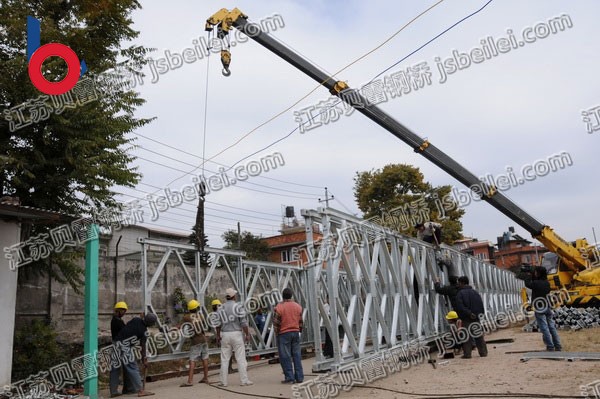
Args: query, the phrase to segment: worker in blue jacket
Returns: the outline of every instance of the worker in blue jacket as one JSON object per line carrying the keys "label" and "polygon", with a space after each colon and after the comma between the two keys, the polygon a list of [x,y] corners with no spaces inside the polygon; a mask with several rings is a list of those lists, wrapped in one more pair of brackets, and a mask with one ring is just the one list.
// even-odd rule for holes
{"label": "worker in blue jacket", "polygon": [[468,331],[469,337],[463,343],[463,354],[462,358],[471,358],[472,346],[472,339],[474,339],[480,357],[486,357],[488,353],[486,343],[484,337],[484,331],[481,325],[480,320],[485,311],[482,299],[479,293],[472,288],[469,284],[469,279],[465,276],[458,277],[458,285],[459,289],[456,298],[457,312],[463,323],[463,327]]}

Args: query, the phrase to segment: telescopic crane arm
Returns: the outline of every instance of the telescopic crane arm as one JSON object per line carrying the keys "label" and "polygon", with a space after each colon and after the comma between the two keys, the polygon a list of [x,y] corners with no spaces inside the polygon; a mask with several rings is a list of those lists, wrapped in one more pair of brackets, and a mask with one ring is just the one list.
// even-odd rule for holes
{"label": "telescopic crane arm", "polygon": [[[247,21],[247,17],[238,8],[229,11],[223,8],[207,20],[205,30],[209,31],[216,27],[220,38],[224,37],[232,27],[237,28],[258,43],[285,60],[329,90],[331,94],[336,96],[413,148],[417,152],[465,185],[486,201],[530,233],[550,250],[558,255],[565,266],[575,273],[586,269],[588,261],[585,251],[589,246],[585,240],[577,240],[577,248],[560,237],[548,226],[542,224],[506,197],[493,186],[485,183],[428,141],[420,137],[375,105],[370,104],[357,90],[350,88],[344,81],[337,81],[304,58],[267,34],[256,24]],[[228,51],[221,56],[224,69],[228,74],[231,55]]]}

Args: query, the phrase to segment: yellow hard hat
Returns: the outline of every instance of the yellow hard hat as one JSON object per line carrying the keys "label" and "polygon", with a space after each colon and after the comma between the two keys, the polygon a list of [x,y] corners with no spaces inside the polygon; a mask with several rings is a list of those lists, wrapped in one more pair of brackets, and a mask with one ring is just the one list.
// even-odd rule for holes
{"label": "yellow hard hat", "polygon": [[211,302],[211,306],[220,305],[221,305],[223,304],[219,301],[221,300],[215,299]]}
{"label": "yellow hard hat", "polygon": [[188,310],[190,311],[195,309],[199,307],[200,307],[200,303],[196,300],[190,300],[187,305]]}
{"label": "yellow hard hat", "polygon": [[117,309],[121,309],[128,310],[128,307],[126,303],[122,301],[117,303],[116,303],[114,307],[115,311]]}
{"label": "yellow hard hat", "polygon": [[446,319],[449,320],[458,319],[458,315],[456,311],[451,311],[446,315]]}

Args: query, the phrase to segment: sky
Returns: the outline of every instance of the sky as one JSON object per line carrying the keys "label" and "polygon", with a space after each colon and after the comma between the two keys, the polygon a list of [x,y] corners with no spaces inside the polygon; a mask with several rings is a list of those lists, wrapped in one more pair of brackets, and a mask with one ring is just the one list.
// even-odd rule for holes
{"label": "sky", "polygon": [[[270,34],[330,74],[354,63],[335,77],[357,89],[396,63],[384,74],[391,83],[407,69],[420,64],[429,68],[429,81],[406,92],[377,105],[413,132],[432,143],[477,176],[505,174],[511,168],[519,179],[522,166],[536,165],[541,174],[503,192],[519,206],[567,240],[583,237],[593,240],[592,227],[600,232],[600,212],[597,206],[600,189],[595,176],[600,131],[589,132],[581,112],[600,105],[600,81],[596,66],[600,60],[595,41],[600,32],[595,16],[600,12],[598,1],[514,0],[412,1],[252,1],[241,0],[214,2],[181,1],[171,2],[147,1],[131,16],[140,35],[135,42],[156,49],[151,56],[164,73],[156,78],[148,66],[143,84],[136,88],[147,101],[136,114],[157,119],[136,132],[135,165],[143,176],[136,189],[118,188],[123,200],[143,198],[166,188],[179,192],[203,171],[201,157],[207,158],[204,174],[207,178],[221,166],[242,166],[252,170],[264,157],[279,153],[284,165],[212,192],[206,197],[206,229],[210,246],[221,247],[221,234],[241,222],[241,228],[266,237],[278,234],[285,206],[293,206],[301,223],[300,210],[325,206],[325,186],[334,197],[329,206],[351,214],[361,215],[353,196],[355,174],[396,163],[416,165],[432,185],[464,186],[397,138],[358,112],[339,116],[337,120],[300,133],[296,119],[306,108],[331,98],[327,90],[300,71],[252,40],[232,46],[231,76],[223,77],[218,53],[196,59],[177,67],[177,56],[206,36],[204,21],[219,9],[237,7],[255,23],[276,16],[285,23]],[[494,242],[511,225],[525,238],[530,234],[484,201],[471,201],[462,220],[464,235]],[[154,221],[149,203],[144,199],[144,226],[188,234],[195,221],[196,200],[167,209]],[[548,158],[560,153],[569,163],[547,173]],[[403,58],[485,5],[484,9],[460,23],[399,63]],[[391,38],[398,30],[433,5],[432,9]],[[556,28],[556,17],[562,17],[564,30]],[[357,59],[388,40],[384,45],[355,63]],[[592,131],[599,124],[592,114],[590,124]],[[264,151],[260,150],[289,135]]]}

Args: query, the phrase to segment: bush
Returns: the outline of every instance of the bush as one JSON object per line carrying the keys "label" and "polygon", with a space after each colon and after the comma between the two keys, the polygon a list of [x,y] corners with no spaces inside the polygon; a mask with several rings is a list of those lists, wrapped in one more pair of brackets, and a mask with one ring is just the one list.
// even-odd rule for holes
{"label": "bush", "polygon": [[68,355],[60,346],[57,342],[57,334],[52,326],[40,320],[34,320],[30,324],[19,329],[15,333],[13,351],[12,381],[18,381],[43,371],[47,371],[51,368],[60,364],[68,360]]}

